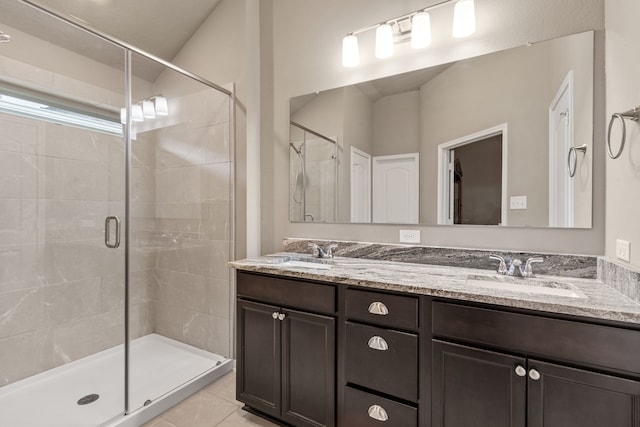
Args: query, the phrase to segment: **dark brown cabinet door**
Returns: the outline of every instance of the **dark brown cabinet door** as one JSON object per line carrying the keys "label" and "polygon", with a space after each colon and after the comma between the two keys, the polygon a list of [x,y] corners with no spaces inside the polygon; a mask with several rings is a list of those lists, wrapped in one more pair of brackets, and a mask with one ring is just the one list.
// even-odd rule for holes
{"label": "dark brown cabinet door", "polygon": [[640,427],[640,382],[602,374],[537,361],[529,359],[528,382],[529,427]]}
{"label": "dark brown cabinet door", "polygon": [[277,307],[240,300],[238,300],[237,307],[237,399],[260,411],[276,417],[280,415],[281,342],[281,322],[272,315],[279,312]]}
{"label": "dark brown cabinet door", "polygon": [[289,310],[283,310],[282,326],[282,420],[296,426],[334,426],[335,422],[335,318]]}
{"label": "dark brown cabinet door", "polygon": [[432,427],[524,427],[526,423],[526,359],[434,340],[433,344]]}

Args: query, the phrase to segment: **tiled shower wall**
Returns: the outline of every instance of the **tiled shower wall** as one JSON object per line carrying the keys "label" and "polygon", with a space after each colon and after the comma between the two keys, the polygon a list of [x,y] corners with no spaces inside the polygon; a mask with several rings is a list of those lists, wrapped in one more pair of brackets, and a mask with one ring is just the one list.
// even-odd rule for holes
{"label": "tiled shower wall", "polygon": [[188,120],[151,132],[151,139],[155,148],[155,210],[154,227],[150,236],[152,241],[161,243],[158,247],[154,272],[155,332],[227,357],[230,356],[230,277],[227,263],[230,259],[231,217],[231,174],[229,97],[208,91],[184,98],[177,102],[204,107],[193,109]]}
{"label": "tiled shower wall", "polygon": [[[124,221],[124,156],[122,139],[94,132],[0,114],[0,235],[0,386],[16,381],[122,343],[124,339],[124,249],[107,249],[104,245],[104,217],[118,214]],[[191,119],[160,129],[138,134],[132,145],[132,184],[130,328],[132,338],[155,332],[225,356],[230,356],[230,280],[227,266],[230,250],[231,165],[229,131],[229,97],[206,93],[207,108],[197,108],[204,115],[198,120]],[[198,102],[198,95],[185,97],[181,102]]]}
{"label": "tiled shower wall", "polygon": [[73,128],[2,114],[0,120],[0,215],[3,219],[0,229],[0,386],[113,346],[123,342],[123,295],[121,291],[123,279],[123,250],[106,249],[103,239],[104,218],[108,215],[123,215],[122,193],[112,175],[115,165],[122,160],[122,142],[120,138]]}

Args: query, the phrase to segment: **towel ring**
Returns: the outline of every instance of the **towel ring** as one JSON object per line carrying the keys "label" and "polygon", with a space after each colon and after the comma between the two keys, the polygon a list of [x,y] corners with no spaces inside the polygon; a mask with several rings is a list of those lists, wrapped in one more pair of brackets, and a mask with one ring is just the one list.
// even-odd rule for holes
{"label": "towel ring", "polygon": [[[609,124],[608,128],[607,141],[607,152],[608,156],[612,159],[616,159],[620,156],[623,151],[625,145],[626,139],[626,124],[624,118],[629,119],[637,122],[640,118],[640,106],[622,113],[614,113],[611,118]],[[611,133],[614,123],[617,119],[621,121],[622,127],[622,136],[620,146],[617,153],[613,154],[611,147]]]}
{"label": "towel ring", "polygon": [[[577,151],[583,152],[581,153],[586,154],[587,148],[587,144],[582,144],[584,145],[571,147],[568,152],[567,160],[567,164],[569,175],[572,179],[574,177],[577,169],[577,156],[578,158]],[[572,156],[574,161],[572,163]],[[573,156],[572,155],[573,152]]]}

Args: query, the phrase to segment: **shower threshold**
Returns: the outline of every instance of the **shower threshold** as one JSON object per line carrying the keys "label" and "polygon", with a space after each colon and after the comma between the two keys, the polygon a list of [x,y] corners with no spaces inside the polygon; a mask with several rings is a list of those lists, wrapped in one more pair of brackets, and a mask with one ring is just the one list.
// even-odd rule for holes
{"label": "shower threshold", "polygon": [[0,426],[94,427],[136,427],[153,418],[190,395],[232,370],[234,361],[156,334],[151,334],[132,341],[130,347],[130,414],[124,416],[124,346],[120,345],[0,388]]}

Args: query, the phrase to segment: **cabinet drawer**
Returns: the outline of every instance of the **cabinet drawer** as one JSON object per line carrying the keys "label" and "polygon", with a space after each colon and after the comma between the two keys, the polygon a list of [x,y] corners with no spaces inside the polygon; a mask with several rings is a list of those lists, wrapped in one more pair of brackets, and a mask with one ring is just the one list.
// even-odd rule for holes
{"label": "cabinet drawer", "polygon": [[411,401],[417,401],[418,393],[418,337],[413,334],[394,331],[346,322],[346,346],[345,363],[346,381],[355,384]]}
{"label": "cabinet drawer", "polygon": [[375,292],[352,289],[346,290],[346,315],[349,320],[358,320],[385,326],[395,327],[404,329],[415,330],[418,328],[418,298],[410,296],[404,296],[379,292]]}
{"label": "cabinet drawer", "polygon": [[493,347],[530,356],[547,357],[559,360],[631,374],[636,377],[640,376],[640,331],[553,318],[439,302],[433,302],[433,336],[450,338]]}
{"label": "cabinet drawer", "polygon": [[332,314],[336,313],[336,291],[335,286],[270,276],[259,275],[237,271],[237,296],[258,300],[276,305],[301,309],[313,312]]}
{"label": "cabinet drawer", "polygon": [[[376,427],[380,426],[397,427],[417,427],[417,408],[400,403],[358,390],[349,387],[345,387],[345,404],[343,414],[343,420],[338,424],[351,427]],[[381,421],[380,418],[384,419],[386,415],[386,421]]]}

